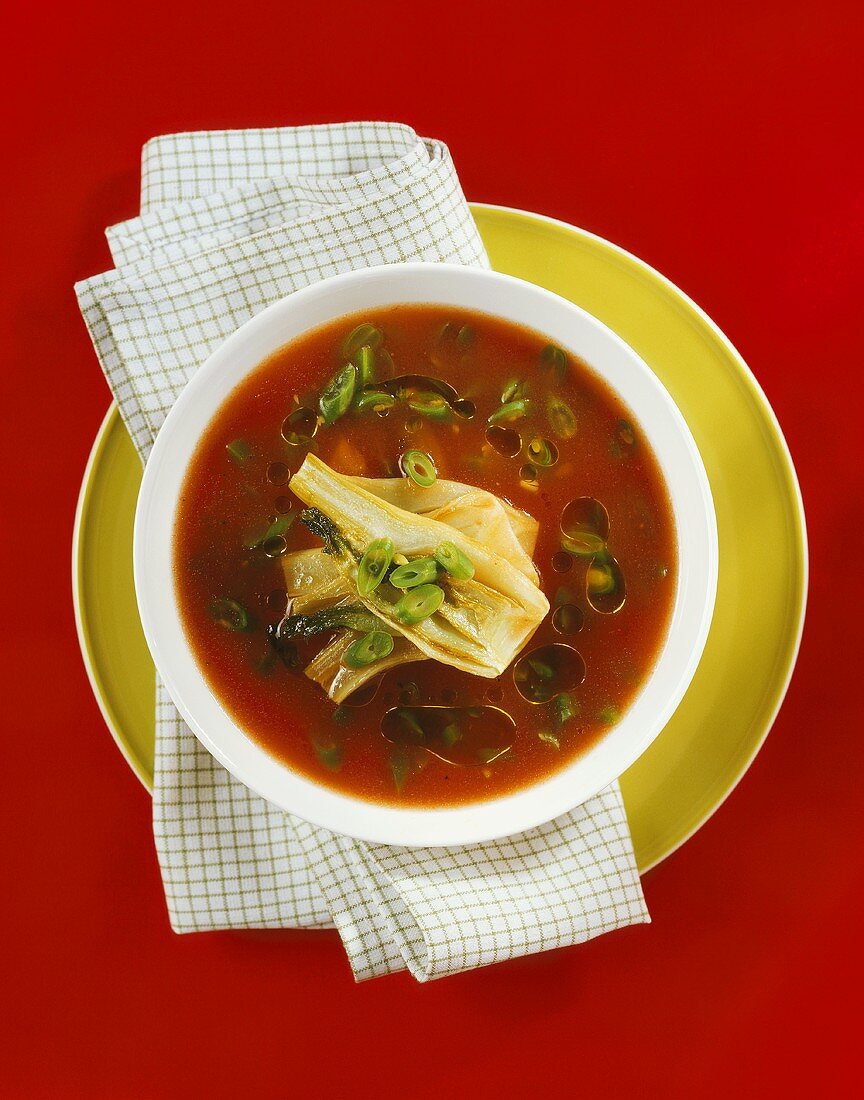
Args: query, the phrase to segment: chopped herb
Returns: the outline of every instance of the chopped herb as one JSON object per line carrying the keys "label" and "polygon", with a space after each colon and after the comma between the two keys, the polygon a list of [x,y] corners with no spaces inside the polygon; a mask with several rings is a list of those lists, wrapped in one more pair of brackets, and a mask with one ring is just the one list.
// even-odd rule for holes
{"label": "chopped herb", "polygon": [[278,641],[300,636],[310,637],[326,631],[333,631],[339,629],[347,629],[366,634],[381,629],[381,620],[361,604],[345,604],[322,609],[310,615],[296,614],[285,617],[276,627],[276,637]]}

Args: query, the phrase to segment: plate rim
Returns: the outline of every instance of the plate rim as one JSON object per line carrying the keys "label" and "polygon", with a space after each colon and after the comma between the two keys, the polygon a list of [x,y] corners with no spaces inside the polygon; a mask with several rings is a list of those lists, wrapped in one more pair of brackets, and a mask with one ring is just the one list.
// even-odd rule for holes
{"label": "plate rim", "polygon": [[[732,794],[748,771],[772,729],[787,693],[799,656],[809,595],[809,544],[803,498],[797,473],[788,444],[775,412],[759,382],[738,350],[717,324],[691,297],[660,271],[622,247],[597,234],[554,217],[533,211],[491,203],[471,202],[470,209],[503,214],[517,221],[540,222],[591,241],[657,280],[695,314],[734,362],[739,374],[769,425],[782,458],[794,506],[800,554],[799,592],[794,635],[786,660],[785,675],[775,689],[775,697],[759,735],[722,794],[677,842],[639,870],[644,875],[679,849],[708,822]],[[100,674],[95,664],[81,598],[84,565],[82,551],[83,520],[93,491],[93,474],[109,435],[120,416],[116,402],[112,401],[103,417],[87,458],[75,511],[71,550],[73,610],[79,647],[92,692],[106,725],[123,757],[145,789],[152,794],[151,778],[124,739],[116,717],[107,700]]]}

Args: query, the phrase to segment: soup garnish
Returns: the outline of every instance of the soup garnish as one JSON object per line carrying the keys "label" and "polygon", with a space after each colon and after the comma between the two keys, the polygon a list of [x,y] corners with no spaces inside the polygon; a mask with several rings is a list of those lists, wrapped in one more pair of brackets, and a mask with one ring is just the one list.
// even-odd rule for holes
{"label": "soup garnish", "polygon": [[676,551],[671,510],[656,460],[628,409],[586,365],[537,333],[479,313],[405,304],[338,321],[303,336],[268,359],[228,396],[199,444],[185,479],[175,530],[175,581],[187,636],[206,679],[239,724],[288,765],[329,786],[360,797],[411,805],[444,805],[492,797],[544,778],[586,750],[618,720],[648,674],[665,633],[675,593]]}

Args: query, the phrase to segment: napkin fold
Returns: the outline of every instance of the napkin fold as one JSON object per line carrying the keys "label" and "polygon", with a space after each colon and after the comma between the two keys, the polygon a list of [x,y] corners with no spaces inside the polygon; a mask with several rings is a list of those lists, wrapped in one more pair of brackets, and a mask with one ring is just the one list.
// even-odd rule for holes
{"label": "napkin fold", "polygon": [[[213,350],[249,317],[298,288],[341,271],[403,260],[489,265],[446,146],[394,123],[347,123],[334,125],[167,135],[148,142],[143,151],[141,215],[106,231],[116,269],[77,284],[76,292],[94,347],[136,448],[145,462],[161,423],[188,379]],[[420,850],[364,843],[328,832],[277,809],[237,781],[203,748],[180,717],[162,683],[157,681],[154,833],[171,922],[175,931],[273,927],[338,928],[357,981],[405,969],[422,981],[545,949],[573,944],[627,924],[649,921],[618,784],[568,814],[521,835],[485,844]]]}

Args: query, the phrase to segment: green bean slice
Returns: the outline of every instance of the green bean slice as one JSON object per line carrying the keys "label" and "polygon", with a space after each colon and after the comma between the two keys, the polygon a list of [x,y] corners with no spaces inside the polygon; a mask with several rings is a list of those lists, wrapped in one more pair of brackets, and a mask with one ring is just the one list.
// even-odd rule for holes
{"label": "green bean slice", "polygon": [[356,402],[357,409],[361,411],[371,410],[377,413],[381,413],[389,410],[396,404],[396,399],[390,394],[383,391],[373,390],[361,393]]}
{"label": "green bean slice", "polygon": [[421,392],[408,397],[407,404],[411,410],[434,421],[445,422],[451,420],[452,412],[450,405],[444,397],[438,394],[430,392]]}
{"label": "green bean slice", "polygon": [[392,635],[382,630],[375,630],[357,639],[348,646],[342,658],[342,662],[345,667],[355,670],[365,668],[389,655],[394,647],[394,641]]}
{"label": "green bean slice", "polygon": [[530,400],[521,398],[507,402],[489,416],[488,423],[493,424],[501,422],[512,422],[520,419],[526,416],[530,409]]}
{"label": "green bean slice", "polygon": [[394,613],[397,619],[405,625],[415,625],[425,620],[435,613],[441,605],[444,599],[444,591],[437,585],[429,583],[409,590],[401,598],[394,607]]}
{"label": "green bean slice", "polygon": [[409,562],[394,569],[388,578],[390,584],[399,589],[407,590],[435,581],[438,576],[438,563],[435,558],[425,557]]}
{"label": "green bean slice", "polygon": [[210,605],[210,615],[217,623],[229,631],[237,633],[245,631],[249,625],[249,615],[245,608],[238,602],[229,598],[217,598]]}
{"label": "green bean slice", "polygon": [[350,406],[355,391],[357,379],[357,370],[353,363],[348,363],[333,377],[322,394],[319,403],[319,407],[325,423],[330,425],[343,416]]}
{"label": "green bean slice", "polygon": [[368,345],[363,345],[356,353],[353,360],[357,369],[357,384],[358,388],[362,388],[374,382],[375,354],[374,349]]}
{"label": "green bean slice", "polygon": [[577,431],[577,423],[575,415],[569,405],[559,398],[553,396],[548,399],[547,410],[547,417],[552,431],[559,439],[568,440],[574,437]]}
{"label": "green bean slice", "polygon": [[404,453],[401,459],[401,465],[404,472],[414,483],[423,488],[431,487],[436,482],[437,474],[434,462],[430,456],[424,452],[416,449],[412,449]]}
{"label": "green bean slice", "polygon": [[530,462],[539,467],[546,468],[553,466],[558,462],[559,454],[557,446],[550,440],[540,437],[535,437],[526,445],[526,454]]}
{"label": "green bean slice", "polygon": [[245,439],[236,439],[226,445],[226,449],[229,459],[237,465],[242,465],[248,460],[251,455],[251,446]]}
{"label": "green bean slice", "polygon": [[448,540],[438,545],[435,551],[435,559],[454,580],[469,580],[474,576],[475,568],[469,557],[453,543]]}
{"label": "green bean slice", "polygon": [[381,538],[372,541],[366,549],[360,561],[358,569],[357,584],[358,593],[362,596],[368,596],[375,590],[382,581],[391,564],[393,555],[393,542],[388,538]]}
{"label": "green bean slice", "polygon": [[383,333],[373,325],[369,323],[361,323],[346,336],[342,346],[342,354],[344,358],[349,359],[363,346],[368,346],[374,349],[380,345],[383,339]]}

